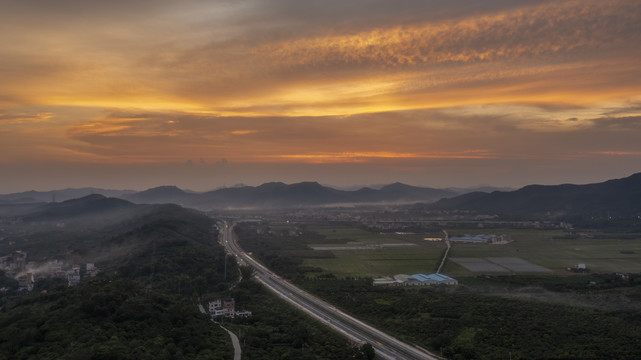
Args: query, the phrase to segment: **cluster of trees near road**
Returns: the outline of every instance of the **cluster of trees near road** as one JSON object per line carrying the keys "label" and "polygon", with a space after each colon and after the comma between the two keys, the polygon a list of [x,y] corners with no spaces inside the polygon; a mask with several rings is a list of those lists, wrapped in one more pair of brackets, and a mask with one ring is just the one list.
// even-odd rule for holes
{"label": "cluster of trees near road", "polygon": [[328,240],[323,236],[311,231],[302,231],[294,235],[289,234],[289,230],[279,230],[271,231],[269,227],[264,227],[264,231],[260,232],[253,226],[248,226],[242,223],[237,225],[234,229],[240,240],[244,251],[253,253],[257,257],[271,270],[285,277],[292,279],[302,280],[306,273],[315,272],[322,272],[323,270],[319,268],[311,268],[302,266],[304,258],[334,258],[332,251],[316,251],[307,246],[308,243],[314,243],[318,244],[335,242],[332,240]]}
{"label": "cluster of trees near road", "polygon": [[310,318],[305,314],[296,310],[254,281],[244,279],[228,293],[236,299],[236,307],[252,310],[253,316],[243,319],[223,320],[225,326],[239,335],[239,339],[243,348],[243,359],[258,360],[284,359],[299,360],[328,359],[341,359],[372,360],[374,355],[373,348],[368,344],[353,344],[341,335],[330,330],[320,323]]}
{"label": "cluster of trees near road", "polygon": [[200,314],[196,305],[220,297],[235,297],[238,308],[249,309],[255,314],[246,320],[237,319],[228,326],[240,335],[244,359],[332,359],[338,357],[346,359],[368,359],[367,352],[297,311],[249,279],[239,282],[239,268],[216,242],[217,233],[210,218],[174,205],[162,205],[130,212],[131,216],[117,223],[77,230],[69,227],[58,231],[48,244],[46,234],[30,234],[23,238],[12,238],[18,247],[32,246],[26,250],[43,259],[58,257],[69,252],[77,259],[84,255],[102,256],[99,266],[102,272],[95,278],[82,281],[78,286],[70,287],[60,279],[39,279],[32,293],[16,292],[17,282],[0,273],[0,284],[11,289],[0,294],[0,359],[231,359],[233,351],[229,335],[211,321],[208,315]]}
{"label": "cluster of trees near road", "polygon": [[[476,293],[463,288],[453,289],[444,287],[428,288],[402,288],[372,287],[368,281],[342,280],[304,282],[304,287],[356,316],[409,342],[430,348],[450,359],[568,359],[637,359],[641,357],[641,309],[602,309],[591,307],[510,299],[499,296]],[[631,281],[622,281],[619,287],[600,290],[610,293],[614,290],[633,291],[629,296],[638,297],[641,293],[641,278]],[[567,291],[576,291],[569,287]]]}

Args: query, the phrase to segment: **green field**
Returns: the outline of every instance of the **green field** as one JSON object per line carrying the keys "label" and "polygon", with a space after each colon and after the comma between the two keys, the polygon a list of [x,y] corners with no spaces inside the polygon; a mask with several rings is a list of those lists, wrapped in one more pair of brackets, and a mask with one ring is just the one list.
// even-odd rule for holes
{"label": "green field", "polygon": [[[572,274],[566,269],[583,262],[592,273],[612,273],[616,272],[633,273],[641,272],[641,235],[620,235],[592,233],[593,238],[562,239],[568,234],[560,230],[514,229],[470,230],[447,229],[450,236],[481,233],[506,234],[512,236],[513,242],[501,245],[461,243],[454,243],[449,257],[485,258],[492,257],[516,257],[550,269],[553,274],[565,275]],[[309,246],[333,246],[361,244],[413,243],[418,246],[403,248],[387,248],[372,250],[355,250],[333,251],[335,258],[305,259],[303,265],[320,268],[339,277],[377,277],[402,273],[411,274],[419,272],[426,273],[434,272],[445,248],[445,243],[423,241],[424,234],[413,235],[381,234],[357,228],[320,226],[307,229],[326,236],[322,244],[309,244]],[[442,272],[455,277],[478,275],[448,260]]]}
{"label": "green field", "polygon": [[444,244],[431,244],[431,246],[406,248],[402,249],[355,250],[333,251],[335,258],[319,259],[305,259],[303,265],[323,268],[326,272],[331,273],[339,277],[377,277],[402,273],[411,274],[421,272],[431,273],[435,271],[444,248]]}
{"label": "green field", "polygon": [[[508,244],[500,245],[460,243],[454,243],[450,256],[455,257],[518,257],[551,270],[557,274],[568,274],[567,267],[573,267],[579,263],[584,263],[591,272],[598,273],[604,273],[623,272],[628,273],[641,272],[641,239],[638,235],[629,240],[627,234],[618,238],[610,234],[613,238],[598,238],[599,234],[594,234],[595,238],[561,239],[566,234],[561,231],[548,231],[529,229],[520,230],[508,229],[499,229],[491,232],[497,234],[509,234],[514,241]],[[471,275],[468,271],[449,261],[443,271],[454,276]],[[450,229],[450,233],[456,233],[460,231]]]}
{"label": "green field", "polygon": [[[308,229],[325,237],[325,245],[330,244],[334,246],[338,244],[346,244],[349,242],[356,242],[366,244],[391,243],[399,243],[408,242],[419,243],[423,242],[424,235],[420,234],[413,234],[409,235],[405,234],[401,235],[393,234],[382,234],[358,228],[341,227],[319,226],[315,226]],[[310,245],[311,246],[323,246],[320,244]],[[331,244],[333,239],[335,242]]]}
{"label": "green field", "polygon": [[444,244],[440,242],[428,242],[423,240],[424,235],[420,234],[403,235],[391,234],[381,234],[357,228],[343,227],[317,226],[307,229],[325,236],[324,242],[317,244],[309,244],[310,247],[340,246],[397,244],[402,243],[413,243],[417,246],[394,248],[385,248],[373,250],[348,250],[332,251],[336,258],[312,259],[305,259],[303,265],[322,268],[325,272],[334,274],[338,277],[378,277],[402,273],[411,274],[419,272],[434,272],[445,248]]}

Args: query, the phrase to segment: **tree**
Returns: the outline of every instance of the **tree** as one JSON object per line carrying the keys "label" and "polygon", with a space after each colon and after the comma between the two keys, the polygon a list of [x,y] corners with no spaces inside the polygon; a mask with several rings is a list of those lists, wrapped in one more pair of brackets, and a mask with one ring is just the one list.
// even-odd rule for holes
{"label": "tree", "polygon": [[246,265],[242,266],[239,266],[239,269],[241,273],[242,279],[247,280],[251,279],[254,273],[254,268],[251,266]]}
{"label": "tree", "polygon": [[367,343],[365,343],[360,347],[360,351],[363,357],[362,358],[366,360],[373,360],[375,357],[375,350],[371,344]]}

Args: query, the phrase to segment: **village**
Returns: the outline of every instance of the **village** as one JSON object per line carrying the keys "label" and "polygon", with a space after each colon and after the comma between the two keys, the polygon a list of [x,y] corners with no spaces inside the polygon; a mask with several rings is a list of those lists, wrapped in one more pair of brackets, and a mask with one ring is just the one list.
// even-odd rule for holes
{"label": "village", "polygon": [[0,270],[4,271],[9,275],[14,275],[18,283],[18,291],[32,291],[37,278],[53,278],[66,280],[68,286],[77,286],[83,279],[95,277],[98,274],[99,270],[94,263],[86,263],[84,267],[78,264],[73,264],[70,266],[59,260],[54,260],[41,265],[34,262],[27,262],[27,253],[23,251],[17,250],[7,255],[0,257]]}

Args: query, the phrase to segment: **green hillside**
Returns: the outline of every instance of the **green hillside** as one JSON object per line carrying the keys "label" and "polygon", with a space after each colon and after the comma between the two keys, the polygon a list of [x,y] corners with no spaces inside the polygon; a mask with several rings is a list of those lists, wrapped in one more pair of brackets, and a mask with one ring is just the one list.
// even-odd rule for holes
{"label": "green hillside", "polygon": [[[212,324],[208,317],[198,312],[193,300],[202,294],[230,286],[224,280],[223,265],[224,251],[215,241],[216,231],[212,232],[213,220],[176,206],[154,208],[152,212],[145,208],[133,218],[119,226],[110,226],[83,232],[61,230],[53,237],[48,237],[46,232],[24,236],[22,245],[42,258],[61,256],[62,249],[74,258],[101,259],[96,264],[102,270],[98,277],[84,280],[76,287],[68,287],[64,281],[48,278],[37,279],[34,291],[28,294],[21,292],[15,296],[3,295],[0,316],[0,358],[27,359],[224,359],[233,356],[228,334]],[[234,276],[229,276],[230,281],[236,280]],[[55,239],[47,244],[47,239]]]}

